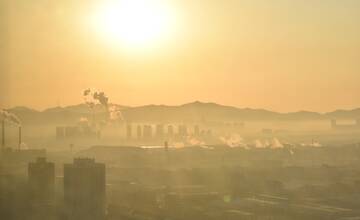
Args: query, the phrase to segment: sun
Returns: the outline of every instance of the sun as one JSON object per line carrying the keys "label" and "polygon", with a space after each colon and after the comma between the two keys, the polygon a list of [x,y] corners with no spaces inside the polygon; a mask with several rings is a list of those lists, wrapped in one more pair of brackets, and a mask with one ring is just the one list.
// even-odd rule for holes
{"label": "sun", "polygon": [[166,40],[173,31],[175,24],[175,15],[171,7],[166,3],[169,1],[151,0],[114,0],[112,1],[107,1],[102,5],[98,7],[91,20],[92,25],[97,33],[113,45],[121,45],[130,48],[144,48],[153,47],[160,42]]}

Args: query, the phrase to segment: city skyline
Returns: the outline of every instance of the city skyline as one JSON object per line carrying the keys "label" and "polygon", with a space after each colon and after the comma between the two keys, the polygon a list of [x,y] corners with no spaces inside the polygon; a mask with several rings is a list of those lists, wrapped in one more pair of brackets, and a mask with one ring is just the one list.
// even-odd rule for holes
{"label": "city skyline", "polygon": [[223,220],[310,220],[360,220],[360,12],[360,0],[75,0],[0,0],[0,220]]}

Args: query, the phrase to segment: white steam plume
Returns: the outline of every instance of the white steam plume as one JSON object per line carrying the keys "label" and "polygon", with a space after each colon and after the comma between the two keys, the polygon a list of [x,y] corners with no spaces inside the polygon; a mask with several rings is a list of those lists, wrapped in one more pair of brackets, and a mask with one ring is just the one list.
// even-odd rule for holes
{"label": "white steam plume", "polygon": [[324,146],[320,143],[316,141],[315,141],[311,143],[301,143],[300,145],[304,147],[320,147]]}
{"label": "white steam plume", "polygon": [[124,119],[121,111],[119,107],[115,105],[111,105],[113,106],[109,106],[108,110],[109,112],[109,116],[110,120],[114,121],[119,120],[123,121]]}
{"label": "white steam plume", "polygon": [[109,99],[104,92],[89,88],[83,91],[83,98],[85,102],[89,107],[93,109],[95,106],[99,104],[105,107],[108,113],[108,119],[112,121],[119,120],[124,120],[123,116],[119,107],[115,105],[109,105]]}
{"label": "white steam plume", "polygon": [[271,142],[270,148],[273,149],[284,148],[284,145],[278,140],[280,139],[274,138],[273,138]]}
{"label": "white steam plume", "polygon": [[187,136],[186,141],[189,145],[194,146],[200,146],[205,145],[205,142],[193,136]]}
{"label": "white steam plume", "polygon": [[95,107],[95,105],[100,104],[106,107],[107,109],[108,105],[108,97],[106,96],[104,92],[98,91],[97,90],[88,88],[89,89],[84,90],[83,93],[83,97],[86,104],[91,108]]}
{"label": "white steam plume", "polygon": [[235,147],[239,147],[243,148],[248,149],[248,148],[247,144],[245,144],[243,139],[240,135],[236,134],[232,134],[224,137],[220,137],[220,140],[225,144],[230,147],[234,148]]}
{"label": "white steam plume", "polygon": [[21,124],[21,122],[19,118],[14,114],[4,110],[0,109],[0,120],[4,120],[18,126],[22,125]]}

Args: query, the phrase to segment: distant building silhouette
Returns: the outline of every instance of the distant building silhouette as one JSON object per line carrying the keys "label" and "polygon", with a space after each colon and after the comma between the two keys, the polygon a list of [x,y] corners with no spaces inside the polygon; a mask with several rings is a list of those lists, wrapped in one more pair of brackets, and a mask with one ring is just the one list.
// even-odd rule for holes
{"label": "distant building silhouette", "polygon": [[54,163],[47,162],[45,157],[40,157],[34,162],[29,163],[28,168],[28,175],[29,193],[31,214],[28,219],[41,220],[46,220],[55,219],[56,215],[55,208],[55,167]]}
{"label": "distant building silhouette", "polygon": [[55,167],[54,163],[47,162],[45,157],[40,157],[34,162],[30,162],[28,166],[28,176],[30,193],[30,197],[32,201],[41,202],[49,202],[53,201],[54,197],[55,185],[54,187],[55,179]]}
{"label": "distant building silhouette", "polygon": [[169,137],[173,137],[174,135],[174,129],[173,125],[168,125],[167,132],[167,136]]}
{"label": "distant building silhouette", "polygon": [[35,158],[41,157],[45,157],[46,155],[46,150],[42,149],[25,149],[17,150],[10,148],[5,148],[0,155],[0,161],[5,164],[14,164],[16,163],[17,165],[22,164],[26,167],[28,163],[33,161],[37,159]]}
{"label": "distant building silhouette", "polygon": [[126,129],[126,138],[128,139],[132,139],[132,125],[131,124],[127,124]]}
{"label": "distant building silhouette", "polygon": [[185,125],[179,125],[178,130],[178,135],[181,136],[186,136],[187,134],[187,126]]}
{"label": "distant building silhouette", "polygon": [[67,138],[80,138],[82,137],[91,138],[99,137],[100,135],[100,131],[96,131],[95,129],[84,123],[77,126],[57,126],[55,130],[57,140],[58,139],[59,140]]}
{"label": "distant building silhouette", "polygon": [[61,126],[57,127],[56,128],[56,137],[57,139],[61,139],[65,138],[65,127],[59,127]]}
{"label": "distant building silhouette", "polygon": [[198,125],[195,125],[194,128],[194,135],[196,136],[200,136],[200,129]]}
{"label": "distant building silhouette", "polygon": [[[22,178],[16,175],[2,173],[4,174],[0,174],[0,220],[11,220],[30,219],[28,215],[29,214],[28,200],[27,191],[28,193],[27,186],[27,182]],[[42,218],[38,220],[43,220]]]}
{"label": "distant building silhouette", "polygon": [[331,125],[332,129],[339,130],[360,130],[360,119],[358,119],[354,122],[356,123],[348,124],[340,124],[336,121],[338,120],[332,119],[331,121]]}
{"label": "distant building silhouette", "polygon": [[151,139],[152,137],[152,129],[151,125],[144,125],[143,134],[143,138],[147,140]]}
{"label": "distant building silhouette", "polygon": [[157,124],[156,127],[155,134],[156,138],[160,138],[159,139],[164,137],[164,125],[160,124]]}
{"label": "distant building silhouette", "polygon": [[141,125],[138,125],[137,128],[137,139],[142,139],[142,129]]}
{"label": "distant building silhouette", "polygon": [[15,205],[15,200],[14,195],[16,186],[15,185],[12,176],[3,174],[0,174],[0,215],[1,219],[10,219],[8,220],[14,219]]}
{"label": "distant building silhouette", "polygon": [[105,164],[95,163],[95,159],[86,159],[80,158],[74,160],[73,164],[64,164],[64,202],[66,215],[68,220],[78,220],[82,219],[91,220],[104,220],[105,218],[106,197],[105,190]]}

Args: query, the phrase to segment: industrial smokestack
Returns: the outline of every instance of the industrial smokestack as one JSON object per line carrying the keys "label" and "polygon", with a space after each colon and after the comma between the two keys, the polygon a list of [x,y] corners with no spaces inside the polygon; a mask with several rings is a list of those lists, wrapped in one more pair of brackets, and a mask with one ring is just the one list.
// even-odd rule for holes
{"label": "industrial smokestack", "polygon": [[3,119],[1,123],[2,125],[2,144],[1,147],[2,145],[2,150],[4,150],[5,146],[5,119]]}
{"label": "industrial smokestack", "polygon": [[168,143],[168,141],[165,141],[164,143],[164,147],[167,152],[168,150],[168,146],[169,148]]}
{"label": "industrial smokestack", "polygon": [[18,148],[20,151],[22,140],[22,128],[20,125],[18,128],[18,133],[19,131],[18,136],[19,134],[18,139]]}

